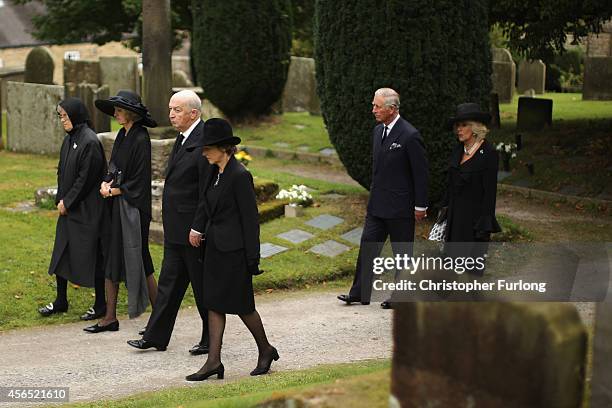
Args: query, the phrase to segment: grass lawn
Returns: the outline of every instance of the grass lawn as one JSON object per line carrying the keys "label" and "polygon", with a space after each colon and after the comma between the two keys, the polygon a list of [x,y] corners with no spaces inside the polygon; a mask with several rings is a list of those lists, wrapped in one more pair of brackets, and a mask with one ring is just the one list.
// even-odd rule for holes
{"label": "grass lawn", "polygon": [[[18,203],[32,200],[35,188],[55,184],[57,159],[51,157],[20,154],[0,151],[0,172],[6,176],[0,184],[0,239],[2,244],[0,271],[0,330],[21,327],[77,321],[79,315],[93,303],[93,289],[69,286],[70,309],[67,313],[47,318],[40,317],[36,311],[38,307],[53,300],[55,295],[55,279],[47,274],[55,233],[56,211],[38,209],[28,213],[9,211]],[[261,241],[282,245],[292,249],[260,262],[266,272],[253,280],[256,291],[266,291],[281,288],[296,288],[337,279],[352,273],[357,252],[355,248],[333,259],[305,252],[312,246],[338,236],[360,224],[363,211],[363,197],[358,195],[342,200],[318,200],[319,205],[306,209],[306,217],[292,219],[283,217],[262,225]],[[274,163],[270,160],[256,160],[250,167],[256,176],[274,179],[284,188],[296,183],[304,183],[317,190],[313,193],[316,197],[323,193],[334,192],[352,193],[363,191],[360,187],[349,186],[313,179],[303,179],[289,174],[274,172]],[[330,213],[344,217],[346,222],[330,230],[321,232],[305,225],[304,221],[322,213]],[[296,246],[275,237],[279,233],[287,231],[293,228],[299,228],[314,233],[316,237]],[[152,243],[150,247],[156,271],[159,274],[162,257],[162,247]],[[126,290],[121,288],[118,306],[119,313],[125,314],[127,310]],[[190,290],[183,305],[193,305],[194,301]]]}
{"label": "grass lawn", "polygon": [[[320,366],[305,370],[281,372],[255,378],[249,378],[223,384],[219,384],[214,381],[205,381],[200,385],[169,389],[157,392],[145,393],[118,400],[93,402],[78,404],[62,405],[69,407],[142,408],[153,407],[157,408],[172,407],[194,408],[251,407],[265,400],[294,395],[305,395],[329,391],[333,388],[337,392],[329,394],[339,402],[337,398],[344,397],[346,404],[340,405],[333,404],[328,406],[353,406],[384,407],[388,406],[389,372],[390,362],[386,360],[371,360],[354,363]],[[339,392],[342,388],[347,392]]]}

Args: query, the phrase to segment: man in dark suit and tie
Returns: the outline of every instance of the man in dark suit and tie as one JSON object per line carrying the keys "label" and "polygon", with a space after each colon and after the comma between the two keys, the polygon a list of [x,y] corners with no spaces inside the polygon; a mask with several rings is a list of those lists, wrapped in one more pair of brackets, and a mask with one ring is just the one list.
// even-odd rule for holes
{"label": "man in dark suit and tie", "polygon": [[[419,221],[426,217],[427,201],[428,166],[423,141],[419,131],[399,115],[400,100],[397,92],[389,88],[381,88],[376,91],[372,103],[372,112],[379,123],[373,130],[373,160],[372,179],[365,223],[361,241],[354,280],[348,295],[339,295],[338,299],[348,304],[355,303],[369,304],[372,290],[373,266],[373,258],[379,256],[384,243],[389,235],[395,253],[405,253],[412,256],[412,244],[414,240],[415,220]],[[391,307],[389,300],[380,305],[386,309]]]}
{"label": "man in dark suit and tie", "polygon": [[174,128],[180,132],[175,143],[168,162],[163,194],[162,211],[164,234],[164,256],[158,284],[158,296],[142,339],[128,341],[129,345],[141,349],[155,348],[163,352],[169,343],[179,308],[189,283],[191,283],[198,310],[203,322],[201,341],[188,351],[193,355],[208,353],[208,337],[207,310],[203,304],[203,287],[201,253],[200,249],[201,233],[206,222],[205,215],[195,217],[205,177],[209,167],[207,160],[202,157],[203,139],[203,123],[201,119],[201,99],[192,91],[180,91],[172,96],[169,103],[169,119]]}

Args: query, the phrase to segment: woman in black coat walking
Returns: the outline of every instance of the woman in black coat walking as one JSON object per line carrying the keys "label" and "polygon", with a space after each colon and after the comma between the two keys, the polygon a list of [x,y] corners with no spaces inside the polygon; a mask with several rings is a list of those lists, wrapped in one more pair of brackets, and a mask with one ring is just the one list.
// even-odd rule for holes
{"label": "woman in black coat walking", "polygon": [[203,154],[212,166],[204,186],[204,197],[201,203],[201,209],[205,211],[208,221],[203,235],[204,243],[204,285],[203,300],[208,311],[209,331],[209,351],[207,361],[199,371],[186,377],[190,381],[202,381],[215,374],[222,379],[224,375],[224,368],[220,356],[223,335],[227,314],[237,314],[250,331],[256,341],[259,353],[257,366],[250,375],[260,375],[268,372],[273,360],[278,360],[279,356],[277,351],[268,341],[260,316],[255,308],[252,281],[252,276],[259,274],[259,230],[258,213],[252,177],[246,168],[235,159],[236,145],[240,143],[240,138],[233,135],[232,129],[228,122],[222,119],[214,118],[204,122],[204,145]]}
{"label": "woman in black coat walking", "polygon": [[83,330],[93,333],[119,330],[119,323],[116,316],[117,296],[120,282],[125,282],[128,290],[128,314],[131,318],[136,317],[144,312],[149,302],[153,305],[157,294],[157,285],[153,274],[154,270],[148,244],[149,228],[152,217],[151,204],[151,145],[147,127],[155,127],[156,123],[152,118],[138,95],[132,91],[120,90],[117,95],[105,100],[95,100],[96,107],[106,114],[114,116],[122,127],[118,133],[114,143],[109,165],[109,173],[101,184],[99,194],[108,200],[111,208],[110,219],[107,223],[110,227],[110,247],[105,269],[107,300],[107,313],[100,322]]}
{"label": "woman in black coat walking", "polygon": [[103,218],[104,204],[98,193],[99,180],[106,174],[106,162],[102,146],[91,126],[86,106],[78,98],[68,98],[58,103],[57,112],[66,133],[61,149],[57,175],[58,188],[55,201],[59,214],[57,222],[54,247],[48,273],[56,275],[57,289],[56,300],[38,310],[41,315],[45,316],[68,311],[67,282],[69,281],[80,286],[95,287],[95,305],[80,317],[84,320],[91,320],[99,317],[105,313],[104,277],[101,239],[101,223]]}
{"label": "woman in black coat walking", "polygon": [[[483,257],[486,253],[491,234],[502,231],[495,217],[497,175],[499,158],[496,149],[485,139],[488,132],[486,125],[490,122],[490,113],[482,112],[476,103],[465,103],[458,106],[455,117],[449,120],[460,143],[452,151],[449,162],[447,191],[445,203],[448,207],[446,237],[447,242],[456,244],[446,245],[449,255]],[[484,272],[484,267],[471,272],[481,276]]]}

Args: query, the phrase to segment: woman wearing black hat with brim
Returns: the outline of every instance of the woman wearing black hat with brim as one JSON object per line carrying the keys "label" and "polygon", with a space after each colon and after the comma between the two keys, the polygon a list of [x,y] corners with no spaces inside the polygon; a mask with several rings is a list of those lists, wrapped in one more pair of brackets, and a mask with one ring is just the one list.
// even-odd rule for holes
{"label": "woman wearing black hat with brim", "polygon": [[199,371],[186,377],[190,381],[200,381],[216,374],[219,379],[224,377],[224,368],[220,356],[223,335],[227,314],[237,314],[255,338],[259,353],[257,366],[250,375],[260,375],[268,372],[273,360],[278,360],[279,356],[277,351],[268,341],[260,316],[255,308],[252,280],[252,276],[260,273],[259,266],[260,252],[258,212],[252,177],[248,170],[235,159],[236,145],[240,143],[240,138],[234,136],[230,124],[223,119],[213,118],[204,123],[204,143],[203,154],[212,166],[204,185],[204,191],[201,207],[206,214],[208,221],[203,235],[204,251],[204,280],[203,299],[208,310],[209,332],[209,351],[207,361]]}
{"label": "woman wearing black hat with brim", "polygon": [[[484,256],[491,234],[502,231],[495,217],[497,175],[499,158],[496,150],[486,139],[489,123],[491,118],[489,113],[481,111],[477,103],[465,103],[457,106],[456,115],[448,120],[447,125],[453,129],[460,143],[452,151],[449,162],[446,199],[443,205],[448,205],[447,218],[446,241],[452,243],[462,243],[455,245],[446,245],[446,250],[459,255],[477,257]],[[478,275],[484,274],[484,268],[472,271]]]}
{"label": "woman wearing black hat with brim", "polygon": [[95,104],[98,109],[116,119],[121,126],[114,143],[109,164],[109,173],[101,184],[99,192],[111,205],[110,218],[106,224],[108,227],[109,251],[105,269],[107,301],[106,315],[95,325],[85,328],[87,332],[94,333],[119,330],[119,324],[115,313],[120,281],[126,282],[128,292],[128,313],[130,318],[137,317],[144,312],[149,302],[153,305],[157,294],[157,285],[153,274],[154,270],[148,245],[149,229],[151,218],[151,145],[147,127],[155,127],[156,123],[153,119],[137,94],[128,90],[120,90],[117,95],[105,100],[96,100]]}

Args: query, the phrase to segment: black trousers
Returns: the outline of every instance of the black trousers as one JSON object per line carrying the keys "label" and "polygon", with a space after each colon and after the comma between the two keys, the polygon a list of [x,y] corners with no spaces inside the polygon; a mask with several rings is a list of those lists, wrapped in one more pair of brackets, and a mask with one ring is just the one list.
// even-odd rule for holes
{"label": "black trousers", "polygon": [[208,345],[208,325],[207,320],[208,312],[203,303],[203,265],[200,259],[201,255],[201,249],[186,245],[174,245],[165,243],[164,248],[164,255],[158,283],[158,295],[144,335],[143,339],[166,347],[170,340],[178,312],[187,288],[191,283],[197,307],[203,323],[200,345]]}
{"label": "black trousers", "polygon": [[412,249],[414,240],[415,222],[414,218],[384,219],[367,213],[361,240],[359,253],[357,261],[355,274],[352,286],[349,292],[349,296],[361,299],[361,301],[370,301],[372,291],[373,269],[373,259],[379,256],[388,237],[390,238],[394,254],[406,254],[412,257]]}

